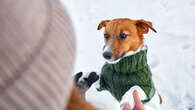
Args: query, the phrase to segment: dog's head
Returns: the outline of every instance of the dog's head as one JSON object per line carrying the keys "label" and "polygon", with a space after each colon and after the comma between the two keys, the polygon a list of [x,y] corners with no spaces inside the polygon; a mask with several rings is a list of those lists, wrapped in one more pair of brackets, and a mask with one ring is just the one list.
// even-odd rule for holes
{"label": "dog's head", "polygon": [[152,23],[148,21],[142,20],[133,20],[125,18],[118,18],[120,19],[107,20],[101,21],[99,25],[98,26],[98,30],[103,29],[101,28],[105,27],[104,36],[105,45],[104,47],[103,56],[108,62],[113,63],[119,61],[122,57],[126,55],[130,52],[134,52],[143,47],[144,45],[144,41],[143,34],[144,34],[148,33],[149,29],[153,30],[155,32],[157,31],[152,27]]}

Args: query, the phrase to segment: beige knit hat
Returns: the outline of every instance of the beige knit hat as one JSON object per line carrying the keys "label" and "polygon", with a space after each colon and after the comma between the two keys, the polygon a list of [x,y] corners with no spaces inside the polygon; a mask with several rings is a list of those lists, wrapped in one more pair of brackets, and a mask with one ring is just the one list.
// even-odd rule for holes
{"label": "beige knit hat", "polygon": [[74,41],[74,37],[70,21],[59,2],[55,0],[1,0],[0,3],[0,110],[61,110],[65,108],[70,94],[70,90],[72,86],[71,71],[72,73],[74,54],[75,48]]}

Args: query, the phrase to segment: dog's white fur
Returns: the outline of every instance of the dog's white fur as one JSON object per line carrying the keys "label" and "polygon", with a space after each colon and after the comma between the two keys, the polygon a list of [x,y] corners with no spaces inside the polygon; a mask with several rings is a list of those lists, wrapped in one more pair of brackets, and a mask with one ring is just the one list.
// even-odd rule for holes
{"label": "dog's white fur", "polygon": [[[136,90],[138,91],[138,94],[141,100],[143,100],[147,99],[147,97],[143,90],[138,86],[136,85],[134,86],[124,94],[120,103],[120,105],[122,105],[126,102],[130,102],[129,103],[133,109],[135,105],[135,103],[133,97],[133,91]],[[160,110],[160,99],[158,94],[156,90],[154,97],[153,95],[153,97],[149,102],[144,105],[145,109],[148,110]]]}
{"label": "dog's white fur", "polygon": [[[136,90],[138,91],[138,94],[141,100],[143,100],[147,98],[146,95],[142,89],[138,86],[134,86],[126,92],[122,98],[121,102],[119,102],[111,95],[109,91],[105,90],[101,91],[97,91],[97,88],[99,88],[99,79],[98,81],[94,83],[91,87],[86,93],[86,100],[93,104],[93,105],[101,110],[123,110],[123,104],[126,102],[128,102],[133,109],[135,105],[133,97],[133,91]],[[144,105],[145,109],[146,110],[161,110],[160,103],[160,99],[157,91],[156,90],[155,94],[149,102]],[[108,104],[108,100],[109,98],[109,102]]]}
{"label": "dog's white fur", "polygon": [[[119,62],[122,58],[129,56],[134,55],[139,52],[143,50],[146,50],[147,49],[147,45],[146,45],[139,47],[136,51],[132,51],[128,52],[125,56],[116,60],[113,59],[115,58],[112,58],[109,60],[106,59],[104,60],[110,64],[115,64]],[[103,52],[108,51],[112,51],[111,44],[110,42],[104,49]]]}

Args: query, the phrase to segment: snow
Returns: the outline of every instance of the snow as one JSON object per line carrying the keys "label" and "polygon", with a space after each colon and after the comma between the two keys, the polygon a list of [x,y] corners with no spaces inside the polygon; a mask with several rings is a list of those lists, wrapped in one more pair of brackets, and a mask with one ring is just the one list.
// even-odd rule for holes
{"label": "snow", "polygon": [[[149,34],[145,35],[146,43],[148,46],[148,60],[151,67],[156,88],[157,88],[163,99],[163,103],[162,108],[169,110],[195,110],[195,51],[195,1],[193,0],[125,0],[61,0],[66,7],[72,19],[76,34],[77,44],[77,57],[74,72],[85,71],[99,71],[105,60],[102,57],[102,49],[104,44],[103,39],[103,28],[101,31],[97,31],[97,27],[98,23],[102,20],[117,18],[123,18],[125,17],[133,19],[143,19],[147,20],[152,21],[153,25],[158,33],[151,32],[150,30]],[[113,107],[112,99],[107,98],[104,94],[102,101],[109,104]],[[94,100],[98,98],[93,94],[91,96]]]}

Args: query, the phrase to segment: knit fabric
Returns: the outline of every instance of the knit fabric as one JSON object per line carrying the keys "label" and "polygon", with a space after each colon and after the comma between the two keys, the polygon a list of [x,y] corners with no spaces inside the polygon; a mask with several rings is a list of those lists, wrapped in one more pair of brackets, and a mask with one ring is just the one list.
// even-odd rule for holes
{"label": "knit fabric", "polygon": [[152,75],[149,67],[147,63],[147,50],[143,50],[134,55],[125,57],[115,64],[110,64],[106,63],[103,67],[100,76],[100,88],[98,88],[99,91],[103,90],[107,90],[119,101],[121,101],[122,96],[132,87],[136,85],[140,86],[143,90],[145,93],[147,97],[147,99],[142,101],[143,103],[147,102],[154,96],[155,90],[154,85],[152,79]]}
{"label": "knit fabric", "polygon": [[0,110],[64,110],[69,99],[72,86],[72,71],[74,60],[74,53],[75,49],[74,40],[74,36],[72,26],[68,16],[61,5],[58,0],[0,0]]}

